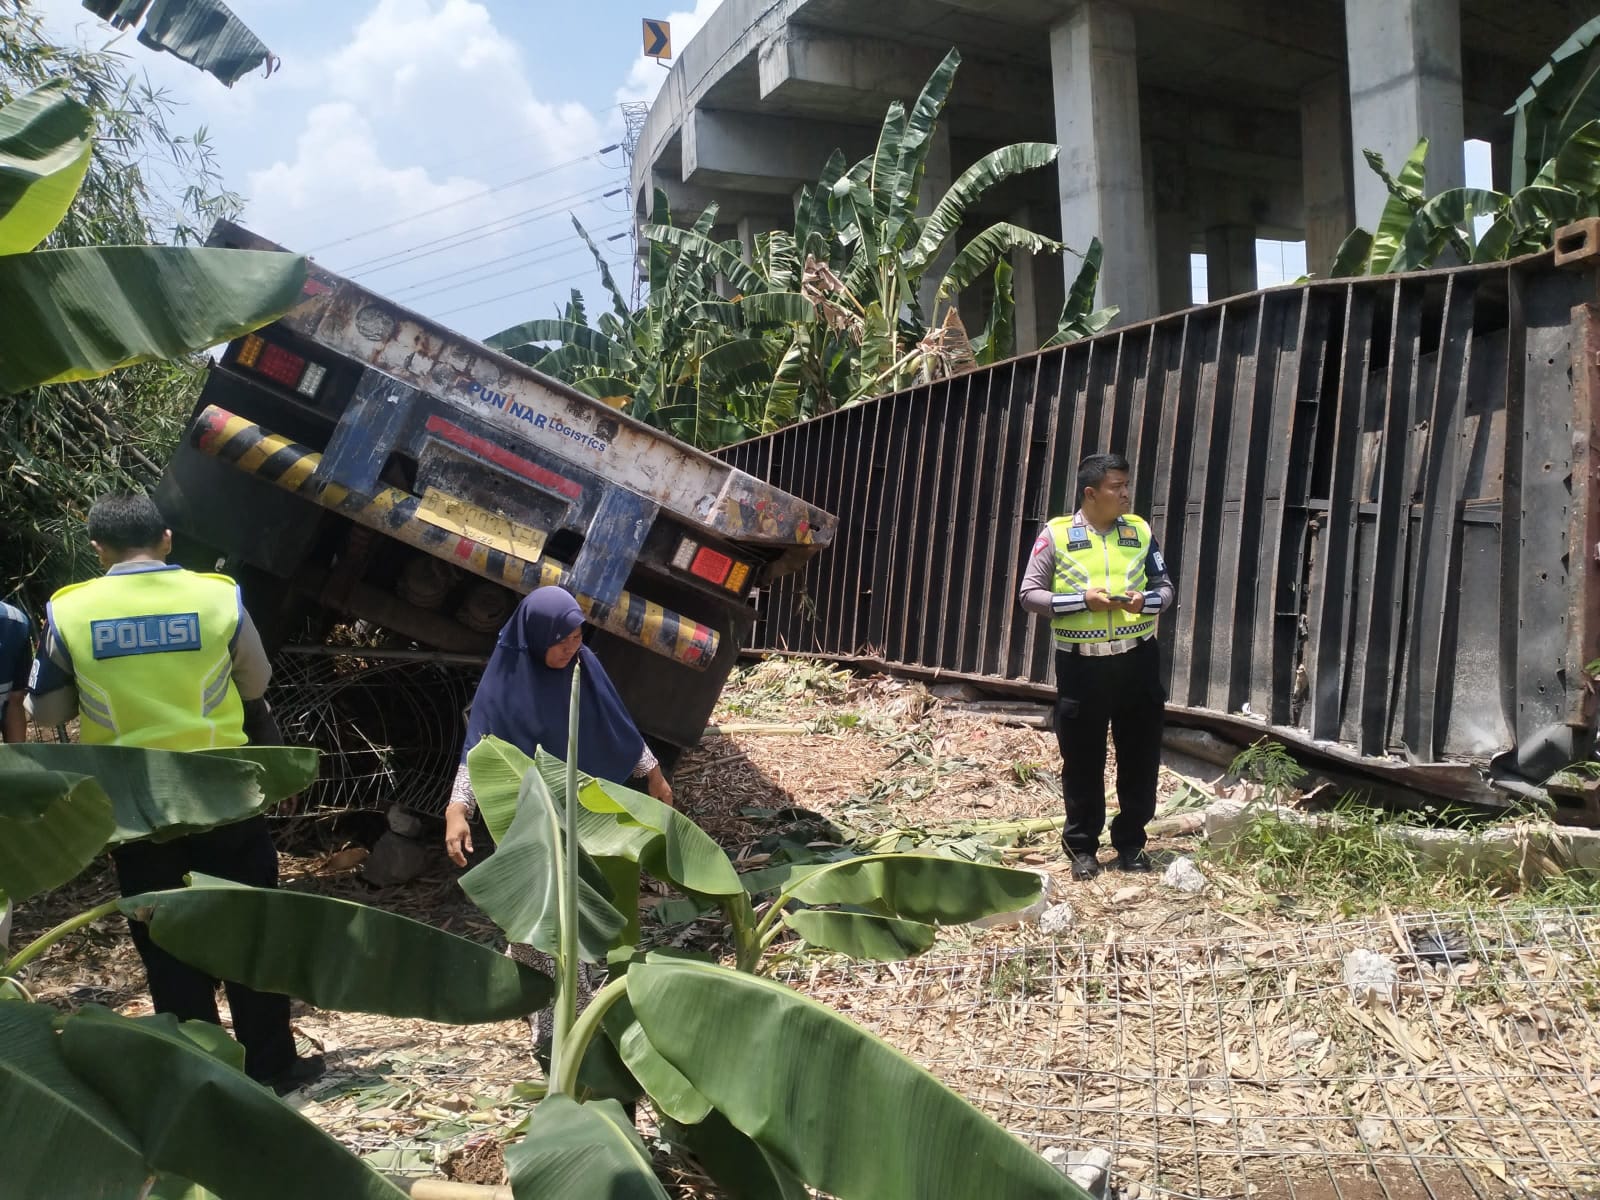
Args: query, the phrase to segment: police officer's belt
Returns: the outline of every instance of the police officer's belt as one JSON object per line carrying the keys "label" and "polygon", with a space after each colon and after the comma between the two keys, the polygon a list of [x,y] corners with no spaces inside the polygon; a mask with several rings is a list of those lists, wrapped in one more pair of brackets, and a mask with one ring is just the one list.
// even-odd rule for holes
{"label": "police officer's belt", "polygon": [[1155,635],[1151,633],[1138,638],[1075,644],[1057,641],[1057,648],[1071,654],[1093,657],[1115,656],[1131,651]]}

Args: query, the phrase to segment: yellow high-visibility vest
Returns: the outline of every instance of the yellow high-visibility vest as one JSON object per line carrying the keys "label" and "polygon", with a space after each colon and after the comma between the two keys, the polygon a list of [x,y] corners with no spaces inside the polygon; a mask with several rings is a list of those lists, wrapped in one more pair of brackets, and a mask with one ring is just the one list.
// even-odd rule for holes
{"label": "yellow high-visibility vest", "polygon": [[[1146,564],[1153,540],[1149,525],[1135,514],[1123,517],[1103,536],[1078,515],[1051,519],[1047,525],[1055,546],[1055,574],[1052,589],[1057,593],[1080,593],[1099,587],[1114,595],[1145,590],[1147,579]],[[1132,613],[1116,609],[1105,612],[1083,611],[1058,615],[1051,620],[1058,645],[1078,645],[1141,638],[1154,632],[1157,618],[1153,613]]]}
{"label": "yellow high-visibility vest", "polygon": [[49,620],[71,658],[79,702],[81,742],[175,750],[191,750],[245,745],[243,702],[232,679],[232,641],[240,625],[242,608],[236,583],[227,576],[197,573],[176,567],[112,574],[61,589],[50,599]]}

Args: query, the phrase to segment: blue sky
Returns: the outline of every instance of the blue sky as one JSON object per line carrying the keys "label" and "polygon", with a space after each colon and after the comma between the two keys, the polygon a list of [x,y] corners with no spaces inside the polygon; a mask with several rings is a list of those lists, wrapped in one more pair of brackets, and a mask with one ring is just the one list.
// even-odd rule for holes
{"label": "blue sky", "polygon": [[100,45],[115,39],[131,64],[179,102],[178,128],[207,127],[229,186],[246,198],[245,225],[432,317],[479,338],[532,316],[551,316],[573,287],[584,289],[592,306],[604,302],[595,269],[567,216],[575,213],[606,250],[620,283],[630,280],[628,240],[603,240],[627,229],[626,173],[621,152],[596,153],[622,137],[621,100],[651,98],[667,71],[641,56],[641,17],[670,19],[676,45],[684,44],[721,0],[593,0],[585,5],[525,0],[230,0],[231,6],[283,61],[272,77],[248,76],[229,89],[166,54],[150,51],[98,21],[75,0],[32,0],[54,37]]}

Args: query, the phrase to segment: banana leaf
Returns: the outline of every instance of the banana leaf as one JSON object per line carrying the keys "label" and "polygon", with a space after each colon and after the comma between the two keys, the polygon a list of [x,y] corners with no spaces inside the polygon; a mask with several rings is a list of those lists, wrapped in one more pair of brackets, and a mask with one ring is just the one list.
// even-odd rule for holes
{"label": "banana leaf", "polygon": [[1593,197],[1600,192],[1600,119],[1586,123],[1575,130],[1535,180],[1533,186],[1551,186],[1563,189],[1584,197]]}
{"label": "banana leaf", "polygon": [[1398,178],[1390,175],[1380,155],[1370,150],[1364,152],[1368,164],[1384,181],[1389,194],[1375,233],[1369,257],[1369,273],[1374,275],[1388,273],[1396,256],[1400,251],[1415,214],[1424,204],[1425,161],[1428,148],[1428,139],[1421,139],[1403,166]]}
{"label": "banana leaf", "polygon": [[1013,288],[1013,270],[1009,261],[1002,259],[996,263],[994,274],[994,292],[984,330],[972,343],[976,364],[991,365],[1010,357],[1015,351],[1015,300]]}
{"label": "banana leaf", "polygon": [[951,238],[958,232],[972,208],[977,205],[988,190],[1010,177],[1045,167],[1057,161],[1059,149],[1056,145],[1041,143],[1017,143],[1000,148],[983,156],[956,179],[923,223],[921,235],[909,261],[909,270],[918,271],[938,258]]}
{"label": "banana leaf", "polygon": [[75,878],[103,850],[116,828],[111,799],[92,776],[39,769],[13,769],[0,755],[0,794],[6,801],[0,808],[0,894],[20,903]]}
{"label": "banana leaf", "polygon": [[941,925],[961,924],[994,914],[1017,911],[1035,902],[1042,892],[1042,880],[1033,872],[929,854],[892,853],[864,856],[823,865],[786,890],[789,897],[807,905],[837,904],[863,907],[885,916]]}
{"label": "banana leaf", "polygon": [[[559,907],[556,864],[561,853],[558,810],[540,773],[529,769],[522,778],[517,809],[503,838],[498,839],[494,854],[459,878],[460,886],[480,909],[494,921],[511,941],[530,944],[551,955],[559,950]],[[587,962],[603,962],[628,922],[586,878],[578,881],[579,956]],[[591,861],[587,869],[592,878],[599,875]]]}
{"label": "banana leaf", "polygon": [[739,254],[724,243],[716,242],[706,234],[693,229],[687,230],[668,225],[648,224],[641,231],[641,235],[650,242],[667,246],[678,252],[680,262],[702,263],[725,278],[738,292],[752,294],[765,291],[764,283]]}
{"label": "banana leaf", "polygon": [[306,276],[305,259],[284,253],[213,248],[120,246],[55,249],[0,256],[0,311],[6,314],[0,334],[0,396],[15,393],[41,384],[94,378],[139,362],[173,359],[237,337],[281,316],[299,301]]}
{"label": "banana leaf", "polygon": [[577,346],[595,356],[595,361],[603,365],[612,365],[626,358],[625,350],[614,341],[588,326],[554,318],[543,318],[528,321],[501,331],[483,340],[492,349],[500,350],[532,343],[555,342]]}
{"label": "banana leaf", "polygon": [[291,891],[247,887],[196,873],[186,888],[135,895],[119,902],[125,915],[148,921],[152,938],[171,954],[213,976],[296,997],[322,1008],[459,1024],[494,1022],[527,1015],[548,1006],[553,988],[550,978],[482,945],[398,915],[348,901]]}
{"label": "banana leaf", "polygon": [[1328,271],[1328,278],[1343,278],[1363,276],[1369,273],[1375,242],[1373,235],[1365,229],[1356,227],[1344,238]]}
{"label": "banana leaf", "polygon": [[677,1069],[657,1053],[634,1016],[630,1002],[625,995],[615,1002],[605,1015],[604,1030],[622,1061],[647,1095],[658,1112],[675,1121],[690,1125],[700,1122],[711,1112],[710,1104]]}
{"label": "banana leaf", "polygon": [[[630,305],[618,286],[611,272],[609,263],[586,229],[574,214],[569,214],[574,227],[590,251],[601,278],[602,283],[612,300],[613,312],[624,324],[631,320],[632,313]],[[574,288],[573,296],[581,307],[581,296]]]}
{"label": "banana leaf", "polygon": [[662,1121],[662,1131],[670,1144],[689,1153],[731,1200],[809,1200],[810,1193],[792,1174],[778,1165],[757,1144],[731,1125],[722,1114],[712,1109],[703,1121],[687,1126],[668,1118]]}
{"label": "banana leaf", "polygon": [[894,100],[887,109],[864,186],[870,202],[861,209],[861,216],[865,218],[871,213],[880,227],[886,227],[890,217],[890,207],[897,189],[902,144],[906,139],[906,116],[904,104]]}
{"label": "banana leaf", "polygon": [[903,130],[897,140],[898,157],[892,177],[886,214],[888,227],[895,233],[894,242],[898,247],[900,231],[908,227],[917,208],[927,159],[939,119],[945,106],[961,61],[960,52],[952,48],[930,76],[905,119]]}
{"label": "banana leaf", "polygon": [[1470,245],[1474,239],[1474,219],[1480,216],[1496,217],[1510,202],[1509,198],[1497,192],[1473,188],[1455,188],[1434,196],[1418,210],[1406,232],[1402,245],[1391,261],[1389,271],[1396,273],[1419,270],[1435,265],[1440,254],[1453,240],[1465,238]]}
{"label": "banana leaf", "polygon": [[1600,16],[1585,22],[1554,51],[1547,62],[1531,77],[1530,85],[1506,112],[1514,117],[1511,189],[1514,194],[1532,183],[1577,127],[1600,116],[1600,55],[1595,52],[1595,43],[1600,37]]}
{"label": "banana leaf", "polygon": [[899,1052],[826,1007],[777,983],[713,966],[654,960],[633,966],[627,977],[629,998],[650,1042],[738,1129],[799,1180],[840,1200],[925,1200],[929,1196],[984,1197],[988,1200],[1084,1199],[1086,1194],[1022,1143]]}
{"label": "banana leaf", "polygon": [[27,743],[0,746],[0,779],[20,778],[22,772],[49,772],[93,776],[111,799],[116,826],[108,841],[114,845],[147,838],[162,841],[236,822],[257,814],[304,790],[316,778],[318,751],[303,748],[251,746],[212,751],[178,752],[102,745]]}
{"label": "banana leaf", "polygon": [[71,1072],[62,1056],[52,1010],[42,1005],[0,1000],[0,1154],[7,1200],[59,1200],[63,1197],[136,1196],[155,1172],[147,1165],[138,1138],[104,1099]]}
{"label": "banana leaf", "polygon": [[[133,1135],[154,1170],[176,1175],[230,1200],[400,1200],[403,1194],[333,1139],[261,1087],[195,1045],[168,1019],[127,1019],[103,1009],[88,1008],[65,1019],[60,1036],[60,1050],[71,1072],[101,1096]],[[45,1136],[42,1118],[25,1118],[16,1130],[18,1138]],[[58,1192],[54,1195],[90,1195],[96,1192]]]}
{"label": "banana leaf", "polygon": [[505,1157],[515,1200],[549,1200],[556,1197],[604,1197],[608,1200],[668,1200],[655,1176],[649,1156],[622,1107],[614,1101],[594,1101],[583,1105],[564,1095],[552,1095],[537,1104],[523,1140],[505,1150]]}
{"label": "banana leaf", "polygon": [[915,921],[866,913],[811,909],[785,913],[784,922],[812,946],[845,954],[853,958],[890,962],[905,960],[920,955],[932,947],[938,934],[935,926]]}
{"label": "banana leaf", "polygon": [[942,300],[950,299],[969,286],[981,275],[989,270],[1001,256],[1020,249],[1032,253],[1058,253],[1062,248],[1060,243],[1009,222],[997,222],[977,235],[960,251],[952,262],[939,286],[938,297]]}
{"label": "banana leaf", "polygon": [[60,77],[0,107],[0,256],[33,250],[55,229],[70,207],[88,167],[92,154],[93,117],[89,109],[68,94],[66,80]]}

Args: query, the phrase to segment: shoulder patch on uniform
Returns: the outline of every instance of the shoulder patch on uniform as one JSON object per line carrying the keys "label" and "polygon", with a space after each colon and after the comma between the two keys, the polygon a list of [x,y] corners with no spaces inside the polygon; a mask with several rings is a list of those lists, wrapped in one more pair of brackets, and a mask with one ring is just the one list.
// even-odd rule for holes
{"label": "shoulder patch on uniform", "polygon": [[1168,570],[1163,556],[1159,550],[1152,550],[1150,556],[1150,560],[1156,572],[1164,573]]}
{"label": "shoulder patch on uniform", "polygon": [[131,655],[184,651],[197,651],[201,649],[199,613],[192,612],[180,614],[158,614],[145,616],[96,620],[90,623],[92,653],[96,661]]}
{"label": "shoulder patch on uniform", "polygon": [[1032,552],[1037,553],[1053,543],[1050,529],[1046,528],[1041,530],[1033,545]]}

